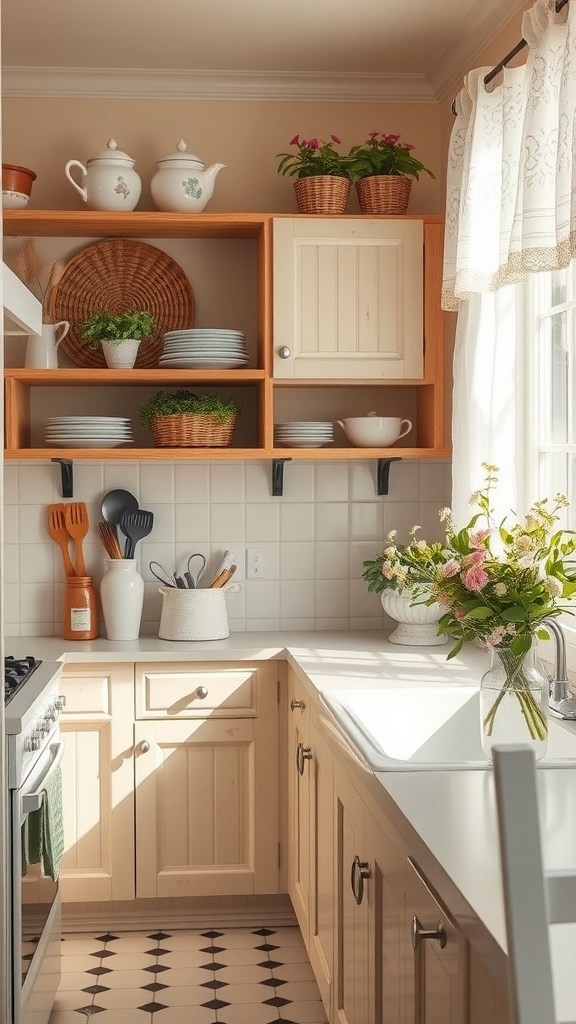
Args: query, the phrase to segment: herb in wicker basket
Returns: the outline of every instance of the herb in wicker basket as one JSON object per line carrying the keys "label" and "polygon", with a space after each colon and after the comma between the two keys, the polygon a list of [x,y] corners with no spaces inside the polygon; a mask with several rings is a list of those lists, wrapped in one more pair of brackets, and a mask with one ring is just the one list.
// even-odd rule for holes
{"label": "herb in wicker basket", "polygon": [[234,399],[223,400],[214,395],[197,395],[188,391],[180,390],[174,393],[159,392],[146,402],[140,410],[140,418],[142,425],[150,427],[155,442],[158,446],[177,447],[222,447],[230,444],[240,409]]}

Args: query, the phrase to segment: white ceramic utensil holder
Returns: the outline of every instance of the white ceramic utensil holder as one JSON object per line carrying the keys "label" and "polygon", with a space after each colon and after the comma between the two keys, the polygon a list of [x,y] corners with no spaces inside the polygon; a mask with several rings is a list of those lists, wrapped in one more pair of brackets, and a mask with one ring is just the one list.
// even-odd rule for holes
{"label": "white ceramic utensil holder", "polygon": [[112,641],[138,639],[139,635],[144,595],[144,582],[136,568],[136,559],[106,559],[107,568],[100,585],[100,596],[107,638]]}
{"label": "white ceramic utensil holder", "polygon": [[237,592],[241,590],[241,583],[233,582],[222,588],[186,589],[179,589],[171,587],[160,587],[159,591],[163,597],[159,634],[160,639],[179,641],[199,641],[223,639],[229,637],[229,629],[225,593],[230,592]]}

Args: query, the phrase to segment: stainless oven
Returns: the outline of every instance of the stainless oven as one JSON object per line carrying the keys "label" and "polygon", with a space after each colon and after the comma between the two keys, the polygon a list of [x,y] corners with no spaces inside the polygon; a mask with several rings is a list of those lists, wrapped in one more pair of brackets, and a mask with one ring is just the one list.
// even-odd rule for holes
{"label": "stainless oven", "polygon": [[23,863],[24,840],[29,816],[40,809],[47,787],[58,780],[58,770],[64,751],[59,729],[59,716],[64,700],[59,694],[60,663],[41,663],[28,658],[30,673],[8,697],[5,709],[8,765],[8,824],[11,906],[9,934],[11,970],[11,988],[12,1024],[47,1024],[60,978],[61,909],[58,879],[50,878],[42,863]]}

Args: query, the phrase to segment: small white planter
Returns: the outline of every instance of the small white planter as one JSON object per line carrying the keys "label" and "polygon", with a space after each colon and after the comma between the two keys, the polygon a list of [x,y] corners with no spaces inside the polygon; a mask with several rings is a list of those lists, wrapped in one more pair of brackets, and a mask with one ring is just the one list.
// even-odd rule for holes
{"label": "small white planter", "polygon": [[108,368],[125,369],[133,368],[137,357],[140,340],[132,339],[126,339],[115,343],[102,341],[101,345]]}
{"label": "small white planter", "polygon": [[440,605],[436,603],[430,606],[423,604],[412,605],[415,596],[409,591],[384,590],[381,594],[381,602],[385,612],[398,622],[398,626],[389,636],[389,641],[396,644],[415,646],[433,646],[445,644],[448,639],[446,635],[437,636],[437,624],[444,612]]}

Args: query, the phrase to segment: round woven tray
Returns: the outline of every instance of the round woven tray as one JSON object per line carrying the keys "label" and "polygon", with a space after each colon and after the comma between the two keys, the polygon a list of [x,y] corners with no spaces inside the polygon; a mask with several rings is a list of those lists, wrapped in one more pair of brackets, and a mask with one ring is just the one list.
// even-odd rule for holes
{"label": "round woven tray", "polygon": [[319,175],[299,179],[294,182],[294,186],[298,209],[300,213],[309,214],[344,214],[350,191],[350,179],[343,177],[324,175]]}
{"label": "round woven tray", "polygon": [[214,416],[189,413],[183,413],[158,417],[151,421],[151,429],[154,441],[157,446],[176,447],[224,447],[230,445],[233,437],[237,417],[233,416],[226,422],[222,424]]}
{"label": "round woven tray", "polygon": [[155,317],[156,331],[153,337],[139,346],[135,368],[156,368],[163,348],[163,336],[166,331],[192,327],[194,323],[195,301],[190,282],[181,267],[165,252],[147,243],[125,239],[112,239],[95,243],[80,252],[68,262],[54,292],[51,310],[55,321],[66,320],[70,322],[70,330],[60,344],[60,348],[77,365],[85,367],[106,367],[102,349],[91,350],[80,338],[79,324],[98,308],[119,312],[132,308],[151,312]]}
{"label": "round woven tray", "polygon": [[376,175],[360,179],[355,183],[360,207],[362,214],[405,214],[408,206],[412,184],[412,178],[408,176],[387,175]]}

